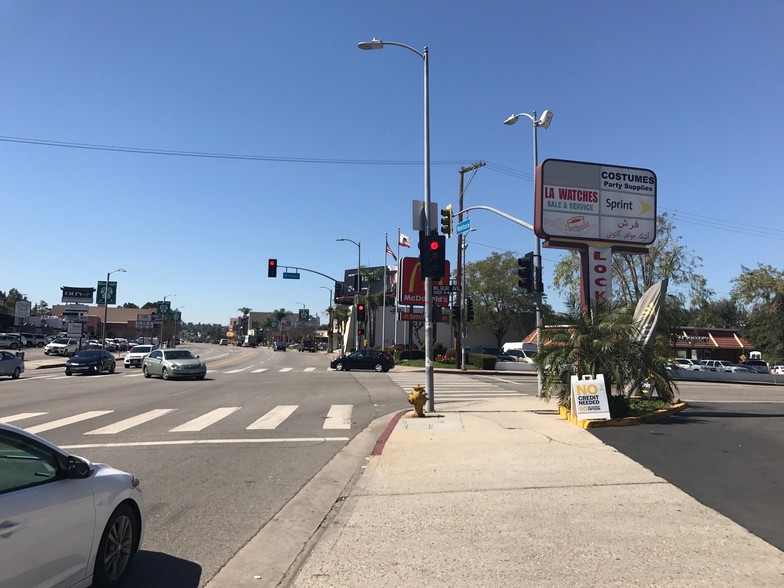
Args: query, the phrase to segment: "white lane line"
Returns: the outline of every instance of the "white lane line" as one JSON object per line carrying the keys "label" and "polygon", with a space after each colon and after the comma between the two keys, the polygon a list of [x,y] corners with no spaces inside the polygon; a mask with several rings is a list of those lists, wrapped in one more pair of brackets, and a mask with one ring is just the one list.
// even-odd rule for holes
{"label": "white lane line", "polygon": [[346,442],[350,441],[350,437],[315,437],[291,438],[237,439],[182,440],[174,441],[160,441],[116,443],[85,444],[61,446],[63,448],[69,450],[103,448],[141,447],[162,446],[191,445],[247,444],[286,443],[303,443],[320,444],[324,442]]}
{"label": "white lane line", "polygon": [[223,373],[231,374],[238,373],[239,373],[244,371],[253,367],[253,365],[252,365],[242,368],[231,370],[229,370]]}
{"label": "white lane line", "polygon": [[287,367],[289,368],[283,368],[279,370],[280,373],[292,371],[293,368]]}
{"label": "white lane line", "polygon": [[257,420],[247,427],[247,430],[274,429],[279,425],[287,418],[297,410],[298,405],[282,405],[276,407]]}
{"label": "white lane line", "polygon": [[313,367],[309,367],[302,370],[305,372],[311,372],[315,370],[317,368]]}
{"label": "white lane line", "polygon": [[250,373],[260,373],[264,372],[268,370],[268,368],[260,368],[255,370],[254,370]]}
{"label": "white lane line", "polygon": [[140,373],[124,373],[123,372],[122,377],[127,377],[131,378],[134,377],[138,377],[143,376],[143,372],[138,372]]}
{"label": "white lane line", "polygon": [[87,435],[106,434],[114,434],[144,423],[174,411],[176,409],[156,409],[130,418],[119,421],[111,425],[84,433]]}
{"label": "white lane line", "polygon": [[19,413],[14,415],[10,415],[5,417],[0,417],[0,422],[10,423],[11,422],[48,414],[49,413],[43,412],[39,412],[35,413]]}
{"label": "white lane line", "polygon": [[240,409],[240,407],[225,407],[216,409],[186,423],[170,430],[170,432],[195,432],[200,431],[209,426],[219,421]]}
{"label": "white lane line", "polygon": [[112,410],[106,410],[104,411],[90,411],[69,417],[60,419],[25,429],[29,432],[35,434],[87,420],[115,412]]}
{"label": "white lane line", "polygon": [[351,418],[353,407],[353,405],[332,405],[324,423],[323,429],[351,429]]}

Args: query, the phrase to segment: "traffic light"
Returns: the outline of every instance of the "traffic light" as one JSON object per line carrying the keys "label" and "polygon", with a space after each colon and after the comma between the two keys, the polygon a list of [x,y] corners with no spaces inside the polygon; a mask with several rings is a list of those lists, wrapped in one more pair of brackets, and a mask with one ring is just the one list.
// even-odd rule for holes
{"label": "traffic light", "polygon": [[365,304],[361,303],[359,303],[356,308],[356,316],[357,322],[365,322],[366,318],[366,314],[365,310],[366,310]]}
{"label": "traffic light", "polygon": [[535,293],[535,282],[534,256],[533,252],[527,252],[522,258],[518,258],[517,262],[519,267],[518,272],[519,279],[518,284],[522,291],[528,294]]}
{"label": "traffic light", "polygon": [[420,246],[420,259],[422,278],[434,278],[439,279],[444,278],[446,262],[446,256],[445,237],[437,235],[424,235],[424,233],[420,233],[419,248]]}
{"label": "traffic light", "polygon": [[459,304],[456,304],[452,306],[452,322],[460,322],[462,317],[461,316],[461,308]]}
{"label": "traffic light", "polygon": [[472,299],[468,298],[467,300],[466,298],[466,322],[470,322],[474,320],[474,310],[473,303]]}
{"label": "traffic light", "polygon": [[449,238],[452,236],[453,228],[452,205],[450,204],[443,209],[441,209],[441,230],[442,234]]}
{"label": "traffic light", "polygon": [[277,259],[269,259],[268,264],[268,277],[273,278],[277,277]]}
{"label": "traffic light", "polygon": [[363,334],[364,336],[364,328],[358,328],[358,335],[362,336]]}

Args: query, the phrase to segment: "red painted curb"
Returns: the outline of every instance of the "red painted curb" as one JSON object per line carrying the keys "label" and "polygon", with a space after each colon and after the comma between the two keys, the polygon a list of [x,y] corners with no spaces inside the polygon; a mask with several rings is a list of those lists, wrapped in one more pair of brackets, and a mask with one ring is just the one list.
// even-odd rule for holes
{"label": "red painted curb", "polygon": [[378,439],[371,454],[373,456],[381,455],[386,442],[402,416],[409,411],[403,410],[393,416],[389,423]]}

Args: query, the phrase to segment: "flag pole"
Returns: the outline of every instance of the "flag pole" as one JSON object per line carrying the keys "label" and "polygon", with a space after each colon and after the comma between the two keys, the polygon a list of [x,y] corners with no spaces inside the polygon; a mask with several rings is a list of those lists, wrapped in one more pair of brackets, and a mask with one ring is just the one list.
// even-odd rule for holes
{"label": "flag pole", "polygon": [[387,250],[389,249],[388,242],[388,233],[385,234],[384,270],[383,275],[382,298],[382,350],[386,349],[385,331],[386,319],[386,309],[387,287]]}

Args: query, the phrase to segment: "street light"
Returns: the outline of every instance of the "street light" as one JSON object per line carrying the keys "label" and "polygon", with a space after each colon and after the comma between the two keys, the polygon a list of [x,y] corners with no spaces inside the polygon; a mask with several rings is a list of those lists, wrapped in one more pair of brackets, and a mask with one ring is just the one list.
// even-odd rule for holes
{"label": "street light", "polygon": [[[353,243],[358,247],[358,259],[356,279],[356,290],[354,304],[355,310],[358,303],[361,286],[360,268],[361,262],[361,243],[345,238],[339,238],[335,241],[345,241]],[[359,331],[358,322],[355,315],[355,346],[357,351],[360,350]]]}
{"label": "street light", "polygon": [[323,289],[327,289],[329,293],[328,306],[328,341],[327,352],[331,353],[333,349],[332,342],[333,337],[332,332],[333,317],[332,316],[333,290],[325,286],[319,286]]}
{"label": "street light", "polygon": [[[539,287],[542,280],[541,246],[539,238],[535,234],[535,253],[534,251],[536,293],[534,298],[536,309],[537,353],[542,352],[543,344],[542,292]],[[538,162],[537,128],[541,127],[545,129],[549,127],[552,120],[553,114],[551,110],[545,110],[538,120],[536,111],[530,114],[526,113],[513,114],[504,121],[504,125],[514,125],[521,115],[528,118],[532,121],[533,137],[533,159],[534,177],[536,173]],[[542,387],[542,383],[543,375],[542,368],[538,366],[537,373],[537,394],[540,398],[543,394]]]}
{"label": "street light", "polygon": [[165,316],[161,318],[161,324],[159,342],[159,346],[162,346],[163,340],[163,328],[165,320],[166,308],[165,304],[167,297],[173,297],[177,294],[168,294],[163,297],[163,313],[161,313]]}
{"label": "street light", "polygon": [[465,282],[466,280],[466,272],[465,251],[468,246],[468,234],[477,230],[476,228],[470,228],[463,236],[460,253],[462,260],[462,265],[463,269],[460,286],[461,287],[460,302],[460,315],[461,347],[460,351],[461,355],[461,370],[466,372],[467,349],[466,344],[468,329],[468,322],[466,318],[467,309],[466,304],[467,299]]}
{"label": "street light", "polygon": [[105,351],[106,325],[108,318],[108,300],[109,280],[111,274],[120,272],[125,273],[126,271],[125,269],[119,268],[115,270],[107,273],[107,277],[104,289],[104,303],[105,307],[104,312],[104,319],[102,329],[102,351]]}
{"label": "street light", "polygon": [[[430,235],[432,225],[430,215],[430,141],[429,108],[429,70],[428,49],[426,45],[422,52],[408,45],[395,42],[384,42],[374,37],[371,41],[358,43],[358,49],[369,50],[382,49],[387,45],[402,47],[416,54],[423,60],[424,70],[424,201],[425,235]],[[432,291],[432,277],[425,277],[424,282],[425,297],[424,304],[425,332],[425,369],[426,391],[428,402],[427,410],[434,413],[433,367],[432,352],[433,348]]]}
{"label": "street light", "polygon": [[177,338],[178,326],[180,321],[181,315],[181,309],[187,308],[184,306],[180,307],[177,307],[174,312],[175,326],[174,330],[173,345],[176,349],[177,343]]}

